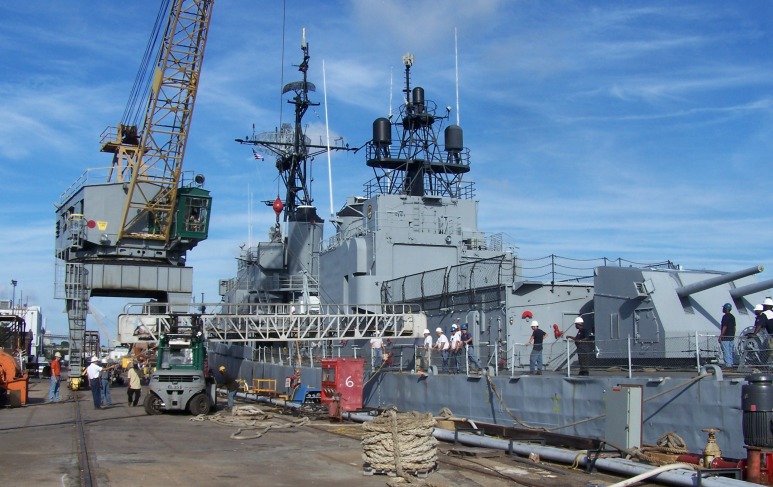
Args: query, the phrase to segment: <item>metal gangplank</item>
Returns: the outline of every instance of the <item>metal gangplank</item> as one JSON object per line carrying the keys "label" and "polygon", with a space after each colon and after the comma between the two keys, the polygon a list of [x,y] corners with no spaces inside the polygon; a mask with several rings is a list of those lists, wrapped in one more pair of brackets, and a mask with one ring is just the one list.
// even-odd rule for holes
{"label": "metal gangplank", "polygon": [[199,328],[209,342],[275,342],[355,339],[413,337],[421,337],[427,325],[427,316],[415,305],[389,305],[388,309],[381,305],[353,306],[328,304],[218,304],[216,313],[200,313],[200,309],[211,309],[209,305],[198,305],[186,311],[180,309],[180,305],[153,304],[128,305],[118,319],[120,342],[125,343],[135,343],[141,341],[157,341],[161,333],[176,333],[177,328]]}

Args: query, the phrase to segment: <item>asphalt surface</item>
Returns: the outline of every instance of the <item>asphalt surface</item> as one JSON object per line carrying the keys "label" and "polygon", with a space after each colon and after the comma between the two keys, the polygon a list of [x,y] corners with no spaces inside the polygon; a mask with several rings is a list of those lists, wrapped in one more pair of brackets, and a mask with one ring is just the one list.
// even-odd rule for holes
{"label": "asphalt surface", "polygon": [[[202,422],[187,414],[146,415],[144,408],[127,405],[126,387],[112,387],[112,406],[94,409],[89,390],[77,391],[62,388],[63,403],[45,403],[49,379],[34,379],[30,381],[28,404],[24,407],[0,409],[0,469],[3,485],[120,486],[244,486],[385,486],[393,478],[386,475],[364,475],[358,424],[337,424],[321,418],[299,427],[272,429],[256,439],[237,440],[230,437],[239,430],[239,424],[221,424],[211,419],[230,422],[236,418],[221,410]],[[438,469],[425,478],[434,486],[490,486],[523,485],[566,486],[607,485],[619,479],[599,474],[591,475],[562,466],[550,471],[515,462],[503,455],[496,458],[447,456],[450,445],[440,444]],[[299,418],[277,414],[266,420],[283,427]],[[246,428],[241,434],[248,437],[265,428],[262,422],[259,429]],[[266,404],[254,404],[262,409],[270,410]],[[80,429],[77,420],[79,415],[82,421]]]}

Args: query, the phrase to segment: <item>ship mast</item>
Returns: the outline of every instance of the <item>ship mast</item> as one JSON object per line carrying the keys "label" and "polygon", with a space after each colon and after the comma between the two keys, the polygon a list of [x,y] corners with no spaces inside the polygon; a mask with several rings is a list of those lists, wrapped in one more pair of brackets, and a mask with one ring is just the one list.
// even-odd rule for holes
{"label": "ship mast", "polygon": [[[445,145],[441,147],[438,142],[444,120],[450,119],[451,106],[447,107],[445,116],[437,115],[437,106],[432,100],[425,100],[423,87],[411,87],[410,72],[414,62],[413,54],[408,53],[403,56],[405,71],[404,104],[400,107],[396,122],[392,122],[392,117],[376,119],[373,124],[373,138],[367,145],[367,165],[375,169],[376,177],[366,184],[365,193],[369,197],[375,194],[402,194],[412,196],[432,196],[470,199],[472,195],[472,183],[462,184],[462,175],[470,171],[469,149],[464,147],[462,129],[454,124],[446,126],[444,131]],[[393,144],[392,133],[394,129],[397,143]]]}
{"label": "ship mast", "polygon": [[[282,95],[292,92],[294,96],[286,102],[294,106],[294,124],[283,124],[279,130],[252,135],[244,139],[235,139],[238,143],[254,146],[276,156],[276,166],[286,191],[285,198],[282,204],[285,222],[292,221],[307,221],[311,218],[320,223],[324,221],[315,214],[310,215],[308,209],[313,206],[313,201],[308,173],[313,158],[330,150],[352,150],[340,140],[339,145],[331,146],[320,144],[312,144],[310,138],[303,133],[303,118],[310,107],[321,105],[309,100],[309,92],[315,92],[317,87],[307,79],[310,56],[304,28],[301,46],[303,58],[297,69],[302,73],[302,80],[288,83],[282,89]],[[275,201],[265,201],[269,205],[274,205]]]}
{"label": "ship mast", "polygon": [[[310,56],[304,28],[301,49],[303,57],[298,69],[302,75],[302,80],[288,83],[282,88],[282,95],[293,93],[288,102],[294,106],[294,120],[292,124],[283,124],[277,131],[254,134],[244,139],[235,139],[239,143],[253,146],[256,159],[264,159],[256,150],[275,156],[275,164],[285,189],[284,201],[277,195],[276,199],[264,201],[267,205],[272,206],[276,214],[276,226],[269,231],[272,242],[281,248],[282,261],[280,266],[261,270],[260,291],[271,295],[274,300],[289,302],[297,296],[304,296],[304,302],[310,302],[309,296],[317,296],[319,291],[319,256],[322,241],[323,219],[319,217],[313,203],[309,173],[314,157],[333,150],[352,150],[341,139],[337,139],[337,145],[313,144],[303,131],[303,118],[310,107],[320,105],[309,100],[309,92],[317,91],[315,85],[307,80]],[[283,230],[279,220],[283,212]]]}

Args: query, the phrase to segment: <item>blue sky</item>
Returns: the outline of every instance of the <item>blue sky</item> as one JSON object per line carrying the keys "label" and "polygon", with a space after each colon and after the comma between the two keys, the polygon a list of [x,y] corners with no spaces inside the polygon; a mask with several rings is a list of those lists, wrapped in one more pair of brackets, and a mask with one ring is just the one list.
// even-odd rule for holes
{"label": "blue sky", "polygon": [[[455,106],[454,29],[458,31],[460,120],[473,158],[471,174],[480,203],[480,228],[488,233],[503,233],[525,259],[555,254],[575,258],[620,257],[641,262],[671,260],[688,268],[734,270],[761,264],[773,266],[771,162],[773,152],[773,3],[761,1],[610,2],[532,1],[287,0],[284,15],[282,1],[216,1],[184,169],[203,173],[214,199],[210,238],[190,253],[196,300],[217,301],[217,280],[234,276],[240,243],[263,238],[275,215],[259,201],[277,197],[276,173],[270,161],[254,161],[249,148],[232,141],[253,132],[271,131],[280,123],[280,84],[297,79],[301,28],[305,26],[312,56],[310,78],[320,90],[313,99],[322,103],[322,64],[324,60],[331,134],[357,147],[370,138],[372,120],[389,112],[391,75],[395,108],[401,99],[402,55],[410,51],[416,57],[411,80],[440,106]],[[68,330],[63,301],[54,300],[54,201],[87,168],[109,166],[110,156],[99,152],[99,134],[120,121],[157,12],[157,2],[65,2],[0,2],[0,196],[0,300],[12,297],[11,278],[18,281],[16,297],[42,307],[50,331],[63,334]],[[335,210],[373,176],[360,154],[336,154],[332,157]],[[313,163],[313,193],[321,216],[330,215],[325,157]],[[95,304],[111,324],[124,302],[99,298]],[[311,134],[323,133],[325,111],[321,106],[307,115]],[[283,14],[285,71],[282,77]],[[770,269],[759,278],[771,279]]]}

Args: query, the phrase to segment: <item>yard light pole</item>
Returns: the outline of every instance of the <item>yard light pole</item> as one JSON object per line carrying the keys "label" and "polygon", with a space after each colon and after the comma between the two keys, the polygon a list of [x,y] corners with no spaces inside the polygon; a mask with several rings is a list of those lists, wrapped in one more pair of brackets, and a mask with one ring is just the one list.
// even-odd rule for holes
{"label": "yard light pole", "polygon": [[11,284],[13,287],[13,291],[11,305],[11,307],[12,313],[15,306],[15,293],[16,287],[18,282],[15,280],[11,280]]}

